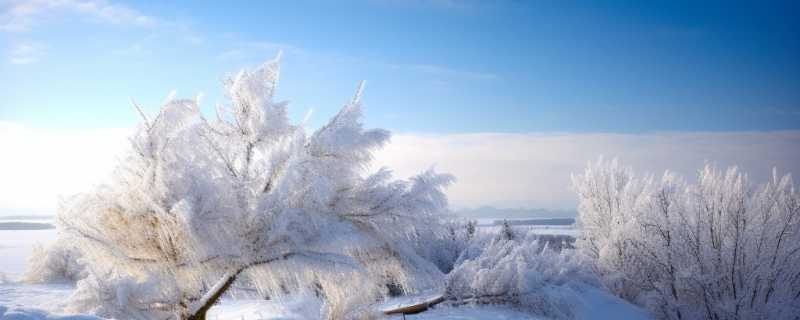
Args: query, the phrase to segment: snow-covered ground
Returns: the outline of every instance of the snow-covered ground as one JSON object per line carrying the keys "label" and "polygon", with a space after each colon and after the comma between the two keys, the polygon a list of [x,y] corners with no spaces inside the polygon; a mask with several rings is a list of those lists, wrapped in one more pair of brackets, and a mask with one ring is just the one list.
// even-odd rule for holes
{"label": "snow-covered ground", "polygon": [[[628,303],[597,289],[586,290],[582,297],[581,306],[576,312],[576,319],[628,319],[632,320],[653,318],[647,312]],[[437,306],[425,312],[414,315],[406,315],[406,319],[447,320],[479,319],[495,319],[499,320],[508,319],[531,320],[544,318],[503,306],[467,306],[458,307],[442,306]],[[401,314],[391,318],[402,319]]]}
{"label": "snow-covered ground", "polygon": [[[534,320],[545,319],[521,311],[517,311],[504,306],[461,306],[457,307],[443,306],[438,306],[426,311],[418,314],[410,315],[406,315],[404,319],[413,320],[463,320],[467,319],[482,320]],[[403,319],[403,315],[393,315],[388,319]]]}
{"label": "snow-covered ground", "polygon": [[[51,284],[43,285],[25,284],[17,282],[24,273],[27,259],[36,243],[44,243],[56,239],[56,230],[0,230],[0,320],[15,319],[60,319],[52,315],[48,317],[46,313],[58,313],[74,289],[72,284]],[[275,301],[253,300],[227,300],[210,310],[209,319],[259,320],[264,319],[306,319],[318,312],[321,302],[311,297],[298,296]],[[425,312],[414,315],[406,315],[408,319],[544,319],[506,306],[455,306],[439,305]],[[578,319],[649,319],[648,315],[642,310],[599,290],[589,290],[583,297],[583,308],[577,312]],[[568,226],[517,226],[513,228],[532,228],[541,233],[574,235],[576,231]],[[496,227],[481,226],[480,231],[487,232]],[[402,300],[388,302],[382,305],[403,303]],[[391,319],[401,319],[401,315],[387,317]],[[97,319],[90,317],[70,318],[71,319]]]}

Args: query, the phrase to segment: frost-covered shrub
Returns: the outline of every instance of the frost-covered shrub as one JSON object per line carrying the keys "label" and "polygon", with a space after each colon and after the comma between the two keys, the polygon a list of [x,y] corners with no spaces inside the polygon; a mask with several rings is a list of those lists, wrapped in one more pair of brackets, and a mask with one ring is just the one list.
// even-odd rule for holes
{"label": "frost-covered shrub", "polygon": [[598,272],[604,275],[603,281],[614,293],[628,300],[635,300],[641,290],[642,282],[617,275],[630,274],[644,271],[638,263],[634,262],[637,258],[635,253],[630,250],[631,246],[629,239],[630,230],[636,229],[633,208],[639,201],[643,188],[642,181],[634,179],[632,169],[623,166],[615,159],[607,162],[601,158],[596,165],[588,166],[583,175],[573,177],[573,186],[580,198],[578,209],[579,214],[576,220],[577,227],[582,231],[576,242],[576,246],[586,255],[592,259]]}
{"label": "frost-covered shrub", "polygon": [[508,240],[512,240],[516,237],[516,233],[511,226],[507,220],[503,220],[501,227],[500,234],[500,236],[504,239]]}
{"label": "frost-covered shrub", "polygon": [[558,252],[548,249],[547,244],[539,240],[539,236],[532,232],[525,234],[517,233],[514,239],[506,239],[503,235],[485,234],[474,240],[463,253],[455,269],[446,278],[446,298],[456,304],[508,304],[530,312],[558,319],[569,319],[574,317],[574,312],[581,290],[588,285],[597,285],[586,259],[573,250],[562,250]]}
{"label": "frost-covered shrub", "polygon": [[23,277],[23,281],[31,283],[74,282],[79,280],[86,276],[85,267],[81,261],[82,255],[78,248],[68,242],[61,241],[57,241],[45,246],[40,244],[35,245],[28,260],[27,269]]}
{"label": "frost-covered shrub", "polygon": [[448,273],[453,269],[456,262],[463,251],[475,235],[475,223],[471,221],[465,221],[458,219],[445,220],[442,224],[434,224],[421,229],[416,230],[415,247],[416,251],[423,257],[432,262],[444,273]]}
{"label": "frost-covered shrub", "polygon": [[361,122],[361,89],[327,124],[310,134],[302,125],[290,122],[286,102],[273,100],[279,73],[279,58],[251,71],[244,71],[224,82],[228,101],[219,107],[215,120],[201,115],[199,101],[169,98],[156,115],[150,117],[137,106],[143,121],[130,139],[131,148],[115,170],[110,183],[67,200],[57,218],[57,229],[79,248],[92,275],[78,284],[75,308],[111,315],[123,314],[203,320],[208,309],[241,280],[264,297],[290,293],[311,288],[326,300],[327,317],[342,318],[359,304],[370,303],[387,294],[390,282],[408,292],[440,285],[444,274],[416,250],[421,230],[437,230],[448,201],[442,190],[453,178],[429,170],[407,180],[395,180],[388,169],[367,173],[373,152],[388,141],[390,133],[379,129],[366,130]]}
{"label": "frost-covered shrub", "polygon": [[171,304],[177,301],[162,300],[164,296],[178,296],[175,291],[166,293],[160,290],[172,288],[156,282],[161,281],[175,281],[170,279],[153,277],[138,280],[129,276],[117,274],[110,272],[102,273],[92,270],[87,272],[88,276],[78,281],[76,291],[71,295],[70,303],[64,310],[70,313],[91,313],[104,318],[123,319],[164,319],[172,316]]}
{"label": "frost-covered shrub", "polygon": [[734,167],[723,172],[709,165],[699,171],[697,183],[690,184],[668,171],[659,180],[651,176],[636,177],[629,168],[622,167],[616,161],[606,162],[601,160],[587,168],[584,174],[572,177],[580,200],[578,220],[583,233],[577,244],[579,249],[594,260],[594,265],[608,287],[622,297],[645,306],[664,319],[795,319],[800,311],[800,197],[789,175],[779,177],[774,171],[772,181],[757,187]]}

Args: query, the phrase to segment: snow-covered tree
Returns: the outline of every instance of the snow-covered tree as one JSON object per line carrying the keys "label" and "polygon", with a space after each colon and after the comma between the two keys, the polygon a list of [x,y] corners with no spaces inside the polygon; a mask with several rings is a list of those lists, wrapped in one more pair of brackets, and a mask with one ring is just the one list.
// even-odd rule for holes
{"label": "snow-covered tree", "polygon": [[541,236],[530,230],[526,232],[518,232],[510,239],[503,236],[503,232],[478,234],[461,256],[455,269],[447,275],[445,297],[450,304],[505,304],[554,319],[571,319],[575,317],[575,311],[581,302],[581,292],[588,286],[597,285],[595,276],[591,273],[586,257],[573,250],[553,251],[546,241],[542,241]]}
{"label": "snow-covered tree", "polygon": [[420,240],[416,242],[416,251],[420,253],[423,257],[432,262],[444,273],[449,273],[453,268],[462,251],[466,248],[474,234],[469,233],[469,228],[470,222],[465,221],[451,217],[452,219],[444,222],[441,227],[437,226],[432,230],[423,233],[417,237]]}
{"label": "snow-covered tree", "polygon": [[473,220],[469,220],[465,226],[466,230],[466,236],[467,240],[471,240],[475,235],[477,230],[477,221]]}
{"label": "snow-covered tree", "polygon": [[621,296],[644,305],[666,319],[795,319],[800,312],[800,199],[789,174],[780,178],[775,171],[770,182],[758,187],[734,167],[722,172],[709,164],[699,172],[696,184],[688,184],[674,174],[667,172],[659,180],[652,177],[634,177],[629,169],[623,169],[616,161],[606,162],[601,160],[573,179],[580,201],[578,222],[585,228],[577,247],[595,260],[595,265],[611,289]]}
{"label": "snow-covered tree", "polygon": [[[572,175],[573,186],[579,197],[577,227],[581,230],[581,234],[576,241],[576,245],[585,254],[596,261],[596,267],[600,273],[609,275],[619,272],[637,272],[638,266],[633,263],[626,231],[631,229],[633,225],[632,212],[631,206],[637,202],[642,186],[634,177],[632,170],[619,164],[618,160],[606,161],[601,158],[594,164],[590,164],[586,169],[583,175]],[[623,277],[612,277],[608,276],[606,285],[623,298],[633,299],[639,291],[639,283]]]}
{"label": "snow-covered tree", "polygon": [[239,280],[256,289],[264,297],[314,287],[325,298],[329,317],[341,317],[358,304],[371,303],[386,293],[389,283],[408,292],[439,284],[443,276],[439,270],[416,252],[414,243],[439,226],[438,213],[448,204],[442,190],[453,177],[428,171],[406,181],[393,179],[388,168],[369,175],[365,172],[374,150],[389,141],[388,131],[363,129],[361,122],[361,85],[354,96],[329,123],[309,135],[303,126],[289,122],[286,102],[274,101],[279,72],[279,57],[250,72],[244,71],[224,82],[228,103],[218,107],[215,119],[208,119],[199,111],[199,100],[168,99],[156,116],[149,117],[137,106],[143,121],[130,140],[132,148],[113,173],[112,182],[68,200],[58,214],[58,229],[83,252],[89,276],[79,282],[73,305],[74,310],[125,318],[164,318],[203,319],[207,311]]}
{"label": "snow-covered tree", "polygon": [[508,240],[512,240],[516,237],[515,232],[512,227],[507,220],[503,220],[501,227],[500,235],[503,239]]}

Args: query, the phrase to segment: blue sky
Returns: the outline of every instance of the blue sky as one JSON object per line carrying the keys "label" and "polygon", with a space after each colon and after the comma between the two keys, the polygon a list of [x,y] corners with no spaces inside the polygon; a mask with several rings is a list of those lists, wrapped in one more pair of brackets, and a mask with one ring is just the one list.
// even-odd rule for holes
{"label": "blue sky", "polygon": [[95,128],[128,127],[138,121],[128,102],[133,97],[153,111],[172,89],[189,98],[202,91],[207,111],[222,100],[220,82],[223,75],[265,61],[282,48],[285,56],[279,97],[292,101],[292,115],[298,119],[313,108],[310,126],[316,126],[333,114],[351,95],[360,79],[368,81],[365,95],[367,125],[403,133],[560,132],[762,131],[800,129],[800,7],[790,2],[640,2],[430,1],[332,1],[240,2],[222,6],[216,1],[141,2],[86,0],[49,0],[18,2],[11,0],[0,5],[0,120],[48,128]]}
{"label": "blue sky", "polygon": [[452,209],[481,206],[574,209],[577,201],[569,177],[600,156],[616,157],[639,172],[660,173],[667,169],[690,178],[705,164],[738,165],[758,182],[768,179],[773,167],[782,172],[800,172],[800,17],[800,5],[789,2],[685,1],[466,1],[450,0],[248,1],[219,5],[220,1],[0,0],[0,214],[55,212],[59,197],[82,192],[106,180],[126,147],[126,137],[139,119],[129,102],[133,98],[152,113],[174,88],[180,98],[203,93],[206,113],[224,100],[220,92],[222,76],[265,62],[282,49],[283,59],[279,98],[291,100],[290,115],[299,122],[311,110],[308,127],[317,128],[350,99],[360,80],[368,81],[364,97],[367,127],[387,128],[395,133],[391,144],[375,153],[375,167],[386,165],[403,179],[433,166],[459,179],[447,192]]}

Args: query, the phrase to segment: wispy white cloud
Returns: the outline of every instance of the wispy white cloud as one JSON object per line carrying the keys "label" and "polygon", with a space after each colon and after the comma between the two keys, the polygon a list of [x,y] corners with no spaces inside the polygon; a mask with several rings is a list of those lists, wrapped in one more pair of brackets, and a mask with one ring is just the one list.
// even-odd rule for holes
{"label": "wispy white cloud", "polygon": [[0,31],[13,32],[23,32],[43,23],[49,19],[64,14],[75,14],[88,17],[104,23],[119,25],[125,25],[149,27],[157,24],[157,20],[124,5],[116,4],[103,0],[10,0],[0,6]]}
{"label": "wispy white cloud", "polygon": [[8,55],[8,59],[11,64],[15,64],[20,65],[33,63],[37,61],[44,55],[45,51],[45,47],[41,44],[36,43],[32,42],[24,42],[13,45]]}
{"label": "wispy white cloud", "polygon": [[[143,57],[152,56],[160,52],[178,47],[184,48],[187,47],[195,48],[206,44],[206,38],[195,31],[189,23],[178,21],[169,21],[159,18],[160,22],[157,29],[153,28],[143,36],[135,39],[129,43],[113,48],[110,53],[117,55],[132,57]],[[174,44],[171,46],[164,46],[164,43]]]}

